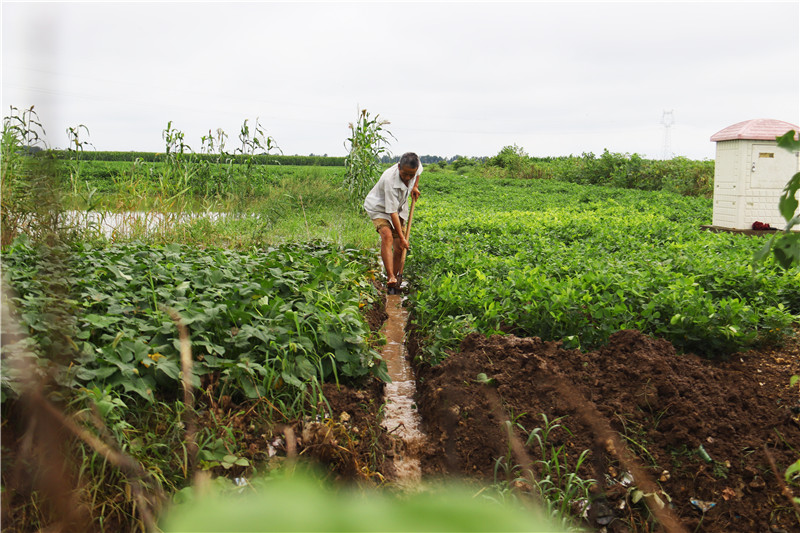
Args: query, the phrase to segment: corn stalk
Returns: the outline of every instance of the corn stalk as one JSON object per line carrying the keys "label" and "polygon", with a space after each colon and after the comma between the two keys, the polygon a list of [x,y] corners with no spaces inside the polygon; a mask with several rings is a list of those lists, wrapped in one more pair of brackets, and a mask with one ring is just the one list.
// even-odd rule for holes
{"label": "corn stalk", "polygon": [[358,209],[380,175],[380,155],[389,151],[384,145],[388,145],[387,136],[395,137],[383,127],[388,125],[389,121],[381,120],[378,114],[371,118],[368,110],[359,110],[357,122],[348,124],[352,135],[347,139],[346,147],[349,142],[349,154],[345,159],[346,174],[344,180],[344,186],[348,190],[353,208]]}

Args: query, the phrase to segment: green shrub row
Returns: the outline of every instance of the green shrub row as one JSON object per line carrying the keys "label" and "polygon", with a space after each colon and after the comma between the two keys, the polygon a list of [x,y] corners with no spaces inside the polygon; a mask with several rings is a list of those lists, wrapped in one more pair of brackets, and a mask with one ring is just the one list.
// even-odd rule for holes
{"label": "green shrub row", "polygon": [[682,157],[665,160],[648,160],[636,154],[611,153],[606,149],[599,158],[592,153],[585,153],[579,156],[537,158],[528,156],[519,146],[508,146],[486,161],[485,172],[486,176],[537,179],[554,179],[573,183],[610,186],[652,191],[663,190],[685,195],[710,197],[713,192],[714,161],[697,161]]}

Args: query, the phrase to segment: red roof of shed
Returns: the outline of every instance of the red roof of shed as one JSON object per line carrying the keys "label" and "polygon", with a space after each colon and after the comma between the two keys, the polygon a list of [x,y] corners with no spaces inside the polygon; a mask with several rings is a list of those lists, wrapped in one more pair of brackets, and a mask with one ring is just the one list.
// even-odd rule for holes
{"label": "red roof of shed", "polygon": [[753,119],[735,124],[725,128],[714,134],[710,139],[713,142],[742,139],[751,140],[773,140],[792,129],[796,131],[800,130],[798,126],[787,122],[773,119]]}

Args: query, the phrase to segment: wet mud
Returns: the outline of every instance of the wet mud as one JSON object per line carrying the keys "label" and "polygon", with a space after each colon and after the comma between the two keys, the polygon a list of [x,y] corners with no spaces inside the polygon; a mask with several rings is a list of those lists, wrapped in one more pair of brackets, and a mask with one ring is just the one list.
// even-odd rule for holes
{"label": "wet mud", "polygon": [[[658,494],[668,512],[685,530],[700,532],[767,531],[800,531],[800,522],[784,492],[783,471],[800,457],[800,389],[789,385],[790,376],[800,373],[800,345],[796,338],[783,347],[737,354],[728,361],[708,361],[690,354],[678,354],[670,343],[645,336],[638,331],[622,331],[612,336],[607,346],[590,353],[563,349],[560,343],[510,335],[486,337],[474,334],[464,339],[458,351],[439,365],[418,367],[418,401],[428,442],[422,461],[423,477],[463,477],[491,482],[496,479],[497,459],[509,455],[510,443],[503,423],[513,420],[517,442],[525,442],[532,429],[545,426],[543,416],[564,426],[549,435],[548,446],[564,447],[568,461],[574,461],[584,449],[590,452],[579,472],[581,478],[598,480],[592,498],[596,503],[585,525],[597,531],[655,531],[645,499],[634,501],[635,490]],[[541,474],[534,463],[542,454],[534,443],[525,450],[528,457],[515,454],[511,460]],[[409,345],[413,357],[419,340],[413,337]],[[601,521],[596,512],[601,505],[604,511]]]}

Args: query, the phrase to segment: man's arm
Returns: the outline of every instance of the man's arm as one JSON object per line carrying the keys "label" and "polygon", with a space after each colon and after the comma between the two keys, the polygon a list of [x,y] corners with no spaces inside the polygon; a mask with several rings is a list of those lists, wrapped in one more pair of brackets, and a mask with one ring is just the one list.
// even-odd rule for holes
{"label": "man's arm", "polygon": [[390,215],[393,226],[399,234],[400,240],[400,248],[410,249],[409,243],[406,239],[401,226],[399,215],[396,211]]}
{"label": "man's arm", "polygon": [[420,176],[421,175],[417,175],[416,178],[414,185],[412,189],[411,194],[412,198],[416,201],[420,195],[420,191],[418,187]]}

